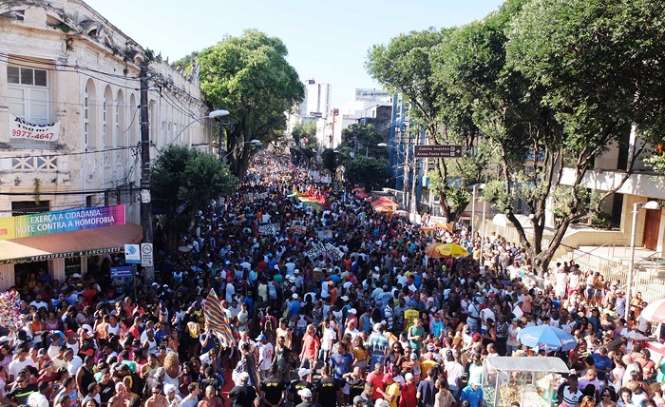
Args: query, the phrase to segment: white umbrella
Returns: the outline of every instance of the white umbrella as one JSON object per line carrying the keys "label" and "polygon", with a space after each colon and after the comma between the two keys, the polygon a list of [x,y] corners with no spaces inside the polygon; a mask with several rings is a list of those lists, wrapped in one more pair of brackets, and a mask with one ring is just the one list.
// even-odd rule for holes
{"label": "white umbrella", "polygon": [[652,302],[645,307],[640,314],[640,318],[643,318],[648,321],[661,323],[665,322],[665,298],[663,298]]}

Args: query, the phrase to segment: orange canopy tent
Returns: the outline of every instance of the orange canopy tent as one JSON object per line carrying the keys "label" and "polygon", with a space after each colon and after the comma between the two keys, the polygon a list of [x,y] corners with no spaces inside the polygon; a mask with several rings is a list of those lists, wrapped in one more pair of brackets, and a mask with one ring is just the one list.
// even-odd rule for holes
{"label": "orange canopy tent", "polygon": [[375,211],[380,212],[393,212],[397,210],[398,204],[391,199],[387,197],[380,197],[370,202]]}

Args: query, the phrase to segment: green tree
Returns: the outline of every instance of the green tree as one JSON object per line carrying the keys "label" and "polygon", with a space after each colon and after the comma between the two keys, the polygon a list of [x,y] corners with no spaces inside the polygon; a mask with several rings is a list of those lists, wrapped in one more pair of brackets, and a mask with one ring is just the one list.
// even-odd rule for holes
{"label": "green tree", "polygon": [[316,142],[315,136],[316,132],[316,126],[315,122],[310,121],[301,123],[294,127],[291,134],[294,144],[298,146],[303,147],[311,145],[312,141]]}
{"label": "green tree", "polygon": [[340,160],[340,156],[339,152],[329,148],[324,150],[321,154],[322,164],[325,169],[329,171],[330,174],[333,179],[335,178],[336,171],[338,167],[341,163]]}
{"label": "green tree", "polygon": [[295,70],[286,60],[287,50],[283,42],[279,39],[257,31],[246,31],[242,36],[236,37],[229,36],[215,45],[200,52],[195,59],[200,68],[200,78],[201,88],[207,102],[212,106],[227,109],[230,113],[229,123],[226,127],[226,148],[229,153],[228,157],[232,172],[240,177],[246,172],[252,154],[256,151],[248,142],[258,138],[265,146],[282,137],[286,122],[284,112],[303,99],[304,89]]}
{"label": "green tree", "polygon": [[[366,66],[370,74],[388,90],[401,93],[407,100],[409,105],[409,118],[415,128],[423,128],[426,132],[428,142],[436,144],[457,143],[463,144],[469,153],[468,157],[472,159],[477,156],[473,151],[479,134],[464,107],[440,96],[446,92],[446,87],[442,85],[438,71],[441,63],[441,47],[456,30],[452,29],[435,30],[431,29],[424,31],[415,31],[408,34],[402,34],[392,39],[388,45],[376,45],[371,48]],[[460,199],[466,195],[458,195],[454,200],[448,199],[447,195],[455,192],[459,185],[455,186],[449,178],[450,172],[448,163],[443,159],[434,159],[437,176],[435,178],[442,211],[451,220],[455,218],[457,208],[465,208],[467,204]],[[455,201],[454,207],[449,206]]]}
{"label": "green tree", "polygon": [[199,210],[204,209],[211,201],[221,195],[228,194],[236,188],[238,182],[236,177],[230,174],[229,168],[213,155],[179,146],[172,145],[161,152],[154,164],[152,171],[151,188],[153,203],[156,212],[163,214],[164,224],[167,234],[167,242],[171,248],[176,244],[178,234],[186,230],[194,214]]}
{"label": "green tree", "polygon": [[318,149],[318,144],[316,138],[316,124],[313,122],[304,122],[294,127],[291,133],[291,135],[293,142],[293,147],[290,152],[295,163],[308,162],[314,158]]}
{"label": "green tree", "polygon": [[[547,246],[541,249],[539,241],[532,241],[538,267],[545,270],[570,225],[597,209],[597,205],[621,187],[633,172],[634,165],[648,146],[663,140],[665,111],[665,76],[662,69],[665,59],[662,43],[665,38],[665,9],[658,0],[621,0],[610,2],[595,0],[576,2],[564,0],[535,0],[527,3],[505,30],[509,38],[506,47],[506,65],[530,82],[526,91],[538,94],[542,106],[552,111],[556,122],[561,128],[554,144],[545,140],[534,146],[532,153],[544,152],[546,161],[540,178],[551,180],[545,184],[536,184],[535,217],[543,216],[546,204],[545,200],[558,186],[561,176],[551,175],[558,167],[548,164],[546,160],[557,161],[559,170],[565,165],[573,171],[570,199]],[[630,133],[646,142],[634,144],[630,151],[624,174],[614,188],[591,200],[583,184],[584,178],[594,166],[594,161],[609,147],[627,143]],[[548,117],[545,122],[553,123]]]}
{"label": "green tree", "polygon": [[361,156],[352,160],[348,160],[345,164],[345,175],[348,181],[352,185],[359,185],[364,187],[368,191],[384,186],[390,176],[389,163],[385,160]]}
{"label": "green tree", "polygon": [[[437,58],[438,68],[438,79],[445,91],[441,94],[442,103],[449,106],[462,129],[467,128],[470,134],[482,134],[484,149],[492,153],[484,156],[493,179],[498,179],[486,191],[486,195],[503,211],[519,231],[523,246],[532,249],[532,257],[541,252],[540,246],[545,225],[545,204],[552,188],[555,174],[554,169],[560,164],[561,152],[562,128],[555,120],[552,109],[542,105],[542,90],[535,86],[506,60],[507,26],[525,1],[507,1],[500,10],[481,21],[472,23],[456,30],[442,47]],[[533,246],[528,240],[521,225],[513,211],[519,201],[526,203],[531,210],[534,235]],[[457,103],[470,113],[459,115],[454,108]],[[468,123],[469,115],[473,124]]]}
{"label": "green tree", "polygon": [[379,159],[385,159],[387,156],[387,149],[377,145],[385,142],[384,137],[376,129],[374,125],[368,124],[355,123],[342,131],[342,140],[338,149],[345,157],[358,156],[363,155]]}

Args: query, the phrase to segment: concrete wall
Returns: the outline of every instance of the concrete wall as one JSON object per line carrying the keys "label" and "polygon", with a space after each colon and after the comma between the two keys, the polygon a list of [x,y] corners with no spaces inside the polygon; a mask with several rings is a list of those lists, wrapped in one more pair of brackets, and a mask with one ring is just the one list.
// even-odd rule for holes
{"label": "concrete wall", "polygon": [[[632,174],[617,192],[624,194],[636,195],[658,199],[665,199],[665,176],[645,174]],[[589,171],[583,179],[582,183],[585,187],[601,191],[607,191],[619,184],[623,175],[621,172],[611,171]],[[563,168],[561,183],[564,185],[572,185],[575,178],[575,171],[571,168]]]}

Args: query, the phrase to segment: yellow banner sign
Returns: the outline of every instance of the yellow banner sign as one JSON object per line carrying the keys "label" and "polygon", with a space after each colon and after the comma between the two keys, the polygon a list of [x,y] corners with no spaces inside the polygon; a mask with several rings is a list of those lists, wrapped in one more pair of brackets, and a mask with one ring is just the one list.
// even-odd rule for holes
{"label": "yellow banner sign", "polygon": [[0,217],[0,240],[14,239],[16,237],[15,232],[16,229],[15,224],[15,217]]}

